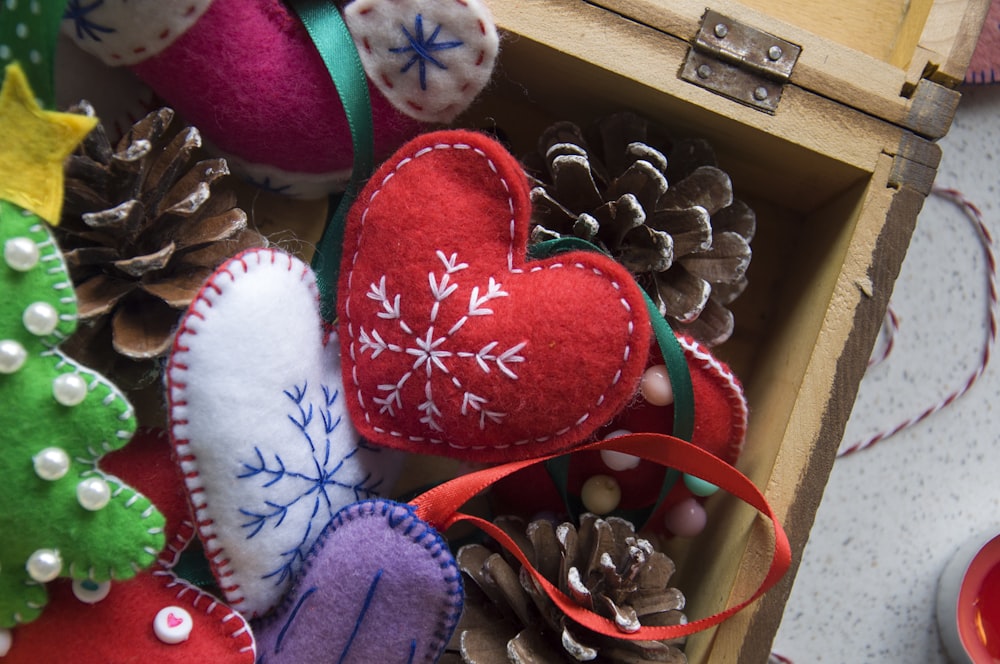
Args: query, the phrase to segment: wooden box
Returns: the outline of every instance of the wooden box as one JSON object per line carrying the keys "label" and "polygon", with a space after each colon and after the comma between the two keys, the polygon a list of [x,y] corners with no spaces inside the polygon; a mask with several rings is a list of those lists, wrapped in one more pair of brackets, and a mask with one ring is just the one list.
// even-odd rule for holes
{"label": "wooden box", "polygon": [[[509,135],[517,155],[531,150],[540,130],[553,120],[570,119],[582,124],[613,111],[631,109],[657,121],[677,135],[709,138],[740,196],[759,216],[748,289],[735,304],[736,333],[716,351],[743,379],[751,411],[749,439],[738,467],[763,489],[787,530],[798,563],[918,213],[932,185],[941,152],[933,142],[947,132],[960,96],[953,88],[961,81],[989,4],[988,0],[844,0],[833,2],[791,0],[490,0],[491,10],[505,35],[494,87],[463,121],[474,126],[499,126]],[[688,596],[688,617],[704,617],[746,596],[760,583],[770,550],[769,527],[737,502],[720,496],[710,501],[710,524],[702,536],[670,548],[679,565],[677,583]],[[793,579],[792,572],[762,600],[714,630],[689,639],[687,651],[691,663],[765,662]],[[707,88],[692,80],[719,78]],[[801,49],[793,66],[786,66],[796,47]],[[731,47],[738,37],[750,45]]]}

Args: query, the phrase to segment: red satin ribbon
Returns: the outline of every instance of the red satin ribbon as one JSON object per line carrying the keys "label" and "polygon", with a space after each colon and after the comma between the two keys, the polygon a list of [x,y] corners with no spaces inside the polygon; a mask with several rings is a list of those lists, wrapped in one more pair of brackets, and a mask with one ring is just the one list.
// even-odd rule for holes
{"label": "red satin ribbon", "polygon": [[633,433],[581,446],[574,451],[607,449],[637,456],[706,480],[735,496],[771,520],[775,536],[770,567],[756,591],[748,598],[716,614],[681,625],[642,628],[632,633],[621,632],[614,622],[580,606],[548,581],[533,566],[514,541],[499,528],[486,520],[459,512],[459,508],[473,497],[504,477],[537,463],[543,463],[552,456],[504,464],[461,476],[427,491],[413,500],[417,515],[443,533],[451,526],[462,521],[470,522],[491,536],[518,560],[559,608],[572,620],[595,632],[616,638],[634,640],[663,640],[684,637],[719,624],[755,601],[776,584],[789,569],[791,562],[791,550],[786,534],[764,496],[750,480],[732,466],[695,445],[669,435],[653,433]]}

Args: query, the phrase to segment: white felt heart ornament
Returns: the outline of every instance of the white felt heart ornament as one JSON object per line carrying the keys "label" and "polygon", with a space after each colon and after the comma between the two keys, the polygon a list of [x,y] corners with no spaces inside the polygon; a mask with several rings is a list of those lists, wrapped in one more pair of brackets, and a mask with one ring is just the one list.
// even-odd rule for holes
{"label": "white felt heart ornament", "polygon": [[303,262],[278,250],[256,248],[225,262],[210,278],[182,320],[167,370],[170,430],[205,550],[227,602],[246,615],[258,617],[277,605],[322,528],[344,505],[381,495],[392,488],[403,460],[400,454],[371,446],[362,441],[347,417],[336,334],[321,321],[315,276]]}

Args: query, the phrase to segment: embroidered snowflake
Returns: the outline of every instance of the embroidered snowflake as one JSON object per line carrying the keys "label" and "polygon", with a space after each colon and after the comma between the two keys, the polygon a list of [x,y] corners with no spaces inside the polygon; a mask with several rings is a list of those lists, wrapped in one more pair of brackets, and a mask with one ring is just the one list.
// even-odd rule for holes
{"label": "embroidered snowflake", "polygon": [[434,431],[441,432],[440,419],[442,415],[434,390],[435,376],[446,376],[448,381],[462,393],[460,412],[463,417],[477,417],[479,429],[486,430],[487,423],[500,424],[507,414],[491,407],[488,395],[478,394],[467,387],[453,369],[457,363],[469,363],[485,374],[497,371],[509,380],[518,380],[516,365],[526,360],[520,353],[528,343],[523,341],[506,347],[498,340],[493,340],[477,349],[460,348],[455,336],[460,329],[476,320],[495,315],[489,303],[509,295],[492,276],[484,287],[472,286],[466,302],[459,307],[449,307],[449,311],[460,313],[455,320],[445,320],[441,306],[449,299],[463,300],[454,277],[470,266],[459,261],[456,253],[447,256],[439,249],[436,254],[443,266],[442,274],[428,273],[428,283],[433,302],[426,319],[426,327],[413,327],[403,317],[401,293],[390,295],[387,291],[385,275],[370,285],[367,297],[379,304],[378,318],[394,323],[402,333],[403,344],[387,341],[385,337],[396,338],[396,334],[362,327],[359,331],[360,351],[375,360],[384,354],[408,355],[413,357],[412,367],[393,382],[378,385],[379,396],[373,397],[373,402],[379,409],[379,413],[395,417],[407,408],[403,398],[403,388],[411,381],[424,380],[423,399],[415,407],[420,415],[419,421]]}
{"label": "embroidered snowflake", "polygon": [[438,51],[448,50],[461,47],[465,44],[460,40],[437,41],[443,26],[439,25],[434,29],[430,36],[425,36],[423,20],[423,16],[419,12],[415,17],[413,34],[404,26],[400,26],[407,44],[403,46],[389,49],[393,54],[413,54],[399,71],[405,75],[416,63],[418,67],[419,84],[422,90],[427,90],[427,67],[428,63],[442,70],[448,70],[447,66],[432,54]]}
{"label": "embroidered snowflake", "polygon": [[381,453],[380,449],[369,446],[362,442],[337,450],[338,429],[348,424],[339,416],[334,416],[332,410],[340,395],[339,390],[323,385],[317,390],[304,383],[282,392],[292,408],[286,419],[301,433],[301,445],[296,449],[277,449],[254,447],[255,459],[241,461],[243,470],[236,478],[241,481],[260,482],[259,505],[253,508],[242,507],[238,510],[248,519],[241,525],[247,532],[246,539],[253,539],[267,526],[273,529],[295,530],[299,534],[286,533],[285,537],[292,545],[281,554],[281,563],[262,578],[274,578],[279,585],[295,572],[322,529],[345,504],[377,497],[383,478],[373,478],[372,473],[359,470],[365,466],[350,461],[359,455]]}
{"label": "embroidered snowflake", "polygon": [[82,40],[86,36],[97,42],[102,42],[101,34],[110,34],[116,32],[116,28],[101,25],[90,19],[88,15],[102,8],[105,0],[94,0],[90,5],[85,5],[82,0],[69,0],[63,18],[74,22],[77,38]]}

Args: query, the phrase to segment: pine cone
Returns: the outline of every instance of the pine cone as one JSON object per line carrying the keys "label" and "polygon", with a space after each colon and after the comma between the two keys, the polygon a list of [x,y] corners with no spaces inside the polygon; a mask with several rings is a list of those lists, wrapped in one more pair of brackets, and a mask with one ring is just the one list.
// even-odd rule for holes
{"label": "pine cone", "polygon": [[733,332],[733,317],[727,306],[744,290],[751,256],[750,243],[756,228],[755,214],[744,202],[734,199],[730,177],[717,167],[712,147],[704,140],[673,141],[641,117],[624,112],[604,118],[597,125],[589,142],[577,125],[563,121],[548,128],[539,139],[539,153],[526,160],[529,172],[534,171],[532,243],[572,235],[595,243],[628,268],[653,299],[661,313],[684,331],[710,346],[725,342]]}
{"label": "pine cone", "polygon": [[[460,568],[473,582],[466,582],[465,612],[449,649],[452,661],[479,664],[573,662],[636,663],[653,661],[680,664],[687,660],[678,646],[682,640],[656,641],[637,641],[601,636],[570,620],[537,586],[531,575],[514,560],[476,543],[462,547],[456,556]],[[683,594],[667,584],[675,569],[673,562],[644,539],[638,538],[631,523],[617,517],[601,518],[587,513],[581,517],[579,530],[569,522],[556,526],[546,520],[533,521],[525,527],[524,520],[506,516],[496,521],[519,545],[543,576],[581,605],[613,621],[623,633],[636,632],[640,626],[661,626],[685,623]]]}
{"label": "pine cone", "polygon": [[[139,120],[113,148],[100,124],[66,162],[65,200],[61,223],[55,230],[76,289],[81,326],[64,348],[71,355],[121,382],[129,390],[152,382],[159,375],[159,361],[169,349],[177,321],[216,266],[242,249],[268,245],[265,237],[247,227],[247,216],[237,205],[235,191],[220,188],[217,181],[230,171],[222,158],[192,162],[201,144],[200,134],[194,126],[171,132],[174,111],[164,107]],[[83,101],[69,111],[94,116],[94,109]]]}

